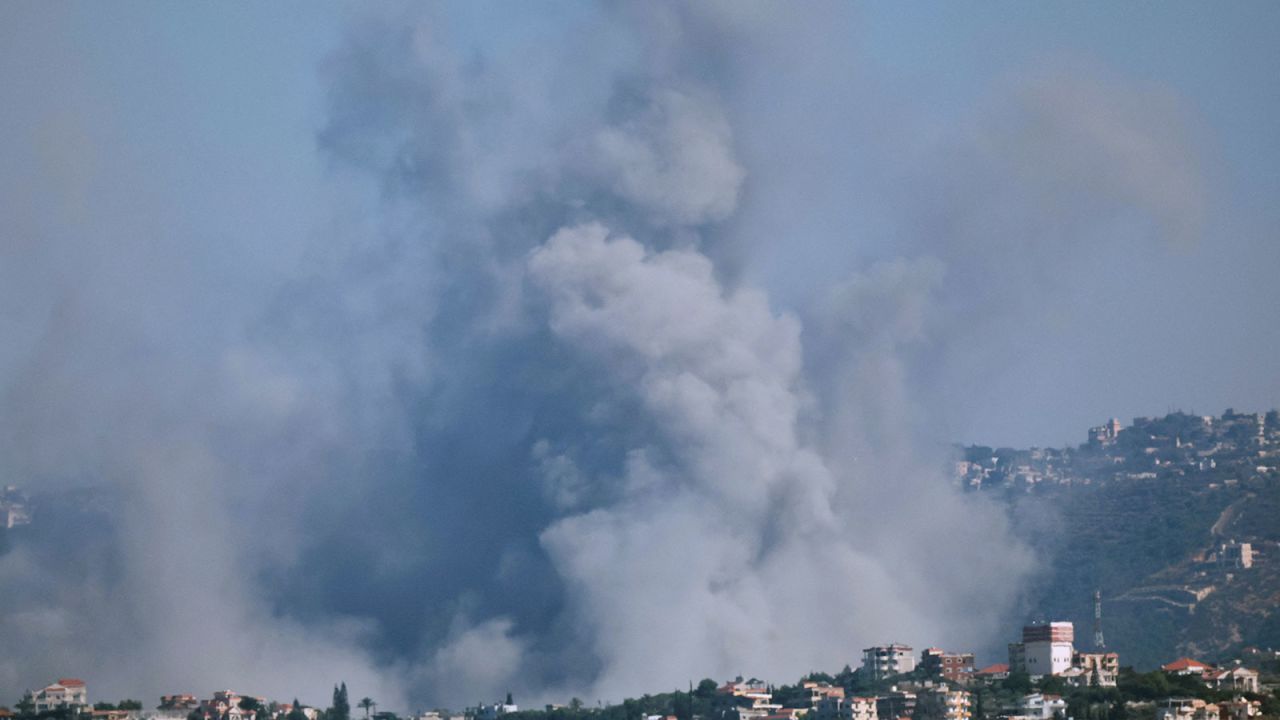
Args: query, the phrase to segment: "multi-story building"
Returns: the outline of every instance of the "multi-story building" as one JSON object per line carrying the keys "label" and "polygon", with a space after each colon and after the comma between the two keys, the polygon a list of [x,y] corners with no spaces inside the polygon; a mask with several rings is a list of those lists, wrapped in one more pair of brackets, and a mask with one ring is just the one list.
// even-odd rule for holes
{"label": "multi-story building", "polygon": [[717,693],[714,703],[715,710],[720,717],[725,718],[735,717],[739,720],[761,719],[782,709],[781,705],[773,702],[772,694],[766,683],[755,678],[745,680],[740,676],[717,689]]}
{"label": "multi-story building", "polygon": [[173,694],[171,695],[162,695],[158,710],[179,710],[188,712],[199,707],[200,703],[193,694]]}
{"label": "multi-story building", "polygon": [[159,705],[151,716],[159,720],[184,720],[194,711],[201,707],[201,703],[193,694],[172,694],[161,696]]}
{"label": "multi-story building", "polygon": [[519,711],[518,705],[513,702],[501,702],[497,703],[483,704],[476,707],[467,709],[465,715],[473,720],[495,720],[500,716],[510,713],[514,713]]}
{"label": "multi-story building", "polygon": [[1071,668],[1074,653],[1073,640],[1073,624],[1069,622],[1051,622],[1024,626],[1022,634],[1022,642],[1009,645],[1009,664],[1012,670],[1025,672],[1034,677],[1049,675],[1058,675]]}
{"label": "multi-story building", "polygon": [[913,720],[971,720],[971,702],[970,693],[962,690],[952,690],[945,686],[938,686],[922,690],[918,695]]}
{"label": "multi-story building", "polygon": [[812,713],[815,720],[878,720],[876,697],[838,697],[833,695],[821,699],[814,705]]}
{"label": "multi-story building", "polygon": [[1059,715],[1065,717],[1067,702],[1060,696],[1051,694],[1033,693],[1024,696],[1018,708],[1019,717],[1031,718],[1035,720],[1051,720]]}
{"label": "multi-story building", "polygon": [[871,679],[877,681],[900,674],[910,672],[915,669],[915,660],[911,646],[896,644],[890,645],[867,648],[863,650],[863,669]]}
{"label": "multi-story building", "polygon": [[61,678],[56,682],[38,691],[32,699],[37,713],[60,709],[70,709],[76,712],[88,712],[90,708],[87,697],[87,688],[84,681],[76,678]]}
{"label": "multi-story building", "polygon": [[1119,659],[1117,653],[1085,653],[1076,651],[1073,655],[1070,669],[1058,674],[1069,684],[1078,687],[1092,686],[1107,687],[1116,687],[1119,671]]}
{"label": "multi-story building", "polygon": [[897,720],[901,718],[913,718],[917,702],[917,694],[907,691],[894,690],[886,694],[876,697],[876,711],[880,720]]}
{"label": "multi-story building", "polygon": [[966,684],[971,680],[975,668],[974,655],[970,653],[948,653],[938,648],[928,648],[922,652],[921,659],[918,667],[924,670],[932,677],[940,677],[954,683]]}
{"label": "multi-story building", "polygon": [[1089,429],[1088,435],[1089,445],[1096,447],[1113,444],[1118,437],[1122,428],[1120,421],[1115,418],[1111,418],[1105,425],[1094,427]]}
{"label": "multi-story building", "polygon": [[824,699],[833,697],[843,699],[845,696],[845,689],[841,686],[836,686],[826,682],[821,682],[810,680],[806,680],[801,682],[801,690],[806,693],[808,704],[812,707],[816,707],[816,705]]}

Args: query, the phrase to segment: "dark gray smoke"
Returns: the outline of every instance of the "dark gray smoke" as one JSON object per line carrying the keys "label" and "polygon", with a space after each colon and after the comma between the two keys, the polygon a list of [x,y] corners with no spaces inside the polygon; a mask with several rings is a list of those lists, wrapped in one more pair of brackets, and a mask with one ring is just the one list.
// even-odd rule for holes
{"label": "dark gray smoke", "polygon": [[[949,487],[932,413],[957,367],[969,367],[973,336],[1010,319],[1009,302],[1062,276],[1069,240],[1110,221],[1150,223],[1153,236],[1191,242],[1203,214],[1195,168],[1171,125],[1147,125],[1149,105],[1091,81],[1047,75],[1013,81],[1005,103],[894,170],[882,192],[906,239],[891,252],[840,253],[842,270],[801,291],[795,279],[760,283],[759,257],[862,243],[819,218],[840,216],[844,187],[822,172],[806,178],[801,157],[828,171],[824,151],[870,173],[888,172],[884,149],[853,152],[876,126],[856,100],[883,92],[832,68],[857,56],[842,41],[853,20],[840,5],[797,17],[776,6],[641,4],[585,13],[546,35],[506,37],[484,51],[455,44],[446,16],[385,14],[359,20],[322,70],[331,95],[318,147],[348,195],[294,262],[261,268],[248,250],[230,262],[254,282],[227,283],[200,272],[201,241],[155,234],[59,232],[38,243],[19,230],[5,240],[3,270],[13,297],[34,297],[13,322],[29,330],[4,369],[3,468],[39,488],[100,485],[114,498],[87,522],[49,523],[0,559],[0,687],[11,694],[63,674],[83,674],[106,697],[230,687],[320,704],[336,680],[390,708],[469,703],[514,691],[519,699],[609,698],[682,686],[690,679],[746,673],[782,680],[855,661],[860,647],[887,639],[983,650],[1000,644],[1034,564],[998,509]],[[59,201],[7,209],[47,229]],[[792,56],[802,44],[821,52],[821,71]],[[769,137],[792,118],[806,135]],[[792,87],[780,74],[809,68]],[[780,308],[769,291],[801,300]]]}

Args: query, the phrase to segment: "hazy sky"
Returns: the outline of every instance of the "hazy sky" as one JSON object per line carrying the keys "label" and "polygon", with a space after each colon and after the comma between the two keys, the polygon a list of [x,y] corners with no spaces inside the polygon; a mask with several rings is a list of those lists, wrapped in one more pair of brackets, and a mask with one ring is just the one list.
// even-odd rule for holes
{"label": "hazy sky", "polygon": [[[115,490],[123,505],[98,524],[46,527],[0,559],[0,701],[59,675],[87,675],[105,697],[236,687],[320,704],[339,679],[397,709],[470,703],[514,690],[531,699],[604,698],[666,689],[706,675],[761,674],[783,683],[812,668],[837,669],[873,641],[903,640],[997,653],[1037,566],[996,507],[947,487],[945,443],[1072,445],[1104,418],[1279,406],[1280,180],[1280,9],[1273,3],[703,3],[344,5],[7,2],[0,10],[0,476],[36,491],[94,484]],[[939,546],[983,550],[942,557]],[[137,662],[111,662],[128,645]]]}
{"label": "hazy sky", "polygon": [[[744,272],[769,290],[777,306],[798,308],[812,302],[815,289],[916,242],[948,242],[946,225],[920,227],[924,213],[947,201],[902,190],[943,169],[945,154],[1026,75],[1054,72],[1105,79],[1119,92],[1158,95],[1189,155],[1202,222],[1186,238],[1134,249],[1129,228],[1085,227],[1060,239],[1074,263],[1059,286],[1022,288],[997,342],[984,351],[976,341],[938,371],[938,413],[955,439],[1012,445],[1078,443],[1087,425],[1113,415],[1123,418],[1178,408],[1214,414],[1229,406],[1260,409],[1280,404],[1280,382],[1272,368],[1280,327],[1270,316],[1280,297],[1276,282],[1280,140],[1271,129],[1280,106],[1280,52],[1273,41],[1280,11],[1265,1],[1210,8],[1198,3],[1031,3],[859,4],[810,47],[773,48],[737,89],[742,113],[767,110],[769,116],[737,130],[742,155],[778,164],[749,174],[747,191],[778,198],[746,213]],[[270,280],[272,271],[294,267],[309,237],[323,231],[333,178],[315,144],[326,114],[323,64],[359,10],[336,5],[205,6],[7,3],[3,11],[3,175],[5,203],[26,202],[26,194],[80,196],[80,219],[102,229],[149,222],[153,233],[197,239],[199,282],[232,286]],[[459,50],[514,63],[525,46],[568,29],[590,33],[594,11],[571,2],[527,8],[444,3],[444,32]],[[144,195],[167,216],[140,220],[111,194]],[[5,333],[31,333],[32,313],[4,313]],[[980,285],[1010,282],[995,267],[963,282]],[[8,342],[0,362],[12,363],[24,345]],[[799,177],[822,179],[820,188],[794,182]]]}

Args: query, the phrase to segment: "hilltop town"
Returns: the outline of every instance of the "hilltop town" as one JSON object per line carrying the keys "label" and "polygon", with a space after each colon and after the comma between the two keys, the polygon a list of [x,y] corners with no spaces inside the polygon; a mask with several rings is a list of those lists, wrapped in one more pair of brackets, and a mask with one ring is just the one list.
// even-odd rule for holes
{"label": "hilltop town", "polygon": [[[1172,659],[1156,671],[1142,674],[1122,665],[1117,651],[1076,649],[1073,623],[1058,621],[1024,626],[1019,641],[1008,644],[1008,661],[978,668],[974,654],[929,647],[917,654],[911,646],[895,643],[863,649],[858,669],[847,666],[835,675],[814,671],[792,684],[774,685],[762,679],[737,677],[722,684],[707,678],[687,689],[589,707],[577,698],[533,710],[520,708],[509,693],[504,700],[455,712],[438,708],[403,716],[404,720],[759,720],[1257,720],[1280,717],[1280,652],[1251,649],[1244,656],[1216,666],[1187,657]],[[0,709],[4,720],[352,720],[352,709],[345,683],[335,686],[331,705],[324,709],[221,690],[202,700],[189,693],[165,694],[152,709],[135,700],[91,704],[85,680],[64,677],[40,690],[26,693],[12,710]],[[366,697],[356,704],[366,720],[401,720],[402,716],[377,708],[377,701]]]}
{"label": "hilltop town", "polygon": [[1012,488],[1026,490],[1041,485],[1081,485],[1125,481],[1195,477],[1211,488],[1261,482],[1280,476],[1280,412],[1274,410],[1264,413],[1239,413],[1229,408],[1217,417],[1174,412],[1160,418],[1136,417],[1127,427],[1115,418],[1088,430],[1087,441],[1077,447],[1014,449],[972,445],[959,448],[962,457],[955,464],[956,482],[970,489]]}

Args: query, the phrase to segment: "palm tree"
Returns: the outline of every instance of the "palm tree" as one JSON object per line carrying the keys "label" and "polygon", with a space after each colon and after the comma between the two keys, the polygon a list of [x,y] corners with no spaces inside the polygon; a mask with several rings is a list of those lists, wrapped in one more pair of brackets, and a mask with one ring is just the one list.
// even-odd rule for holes
{"label": "palm tree", "polygon": [[369,718],[370,710],[372,708],[376,708],[376,703],[370,697],[364,697],[357,705],[365,710],[366,720]]}

